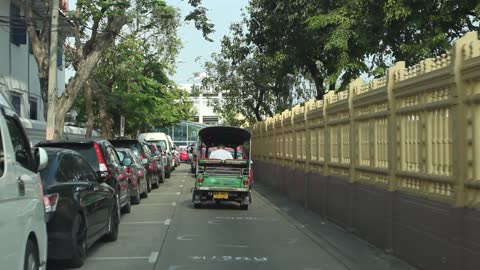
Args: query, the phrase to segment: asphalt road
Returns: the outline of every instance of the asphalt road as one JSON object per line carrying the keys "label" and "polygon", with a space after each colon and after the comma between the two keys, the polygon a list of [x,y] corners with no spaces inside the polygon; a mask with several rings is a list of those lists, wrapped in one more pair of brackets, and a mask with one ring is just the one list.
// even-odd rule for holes
{"label": "asphalt road", "polygon": [[[96,269],[172,270],[261,269],[283,270],[346,270],[350,269],[409,270],[414,268],[395,258],[390,256],[330,223],[323,221],[315,214],[305,210],[265,187],[260,185],[256,186],[253,195],[253,203],[248,211],[240,210],[236,203],[212,204],[200,209],[194,209],[191,203],[191,189],[194,184],[194,177],[188,173],[190,166],[184,164],[172,173],[172,177],[158,189],[152,191],[147,199],[143,199],[139,205],[133,206],[131,213],[122,215],[118,240],[112,243],[99,242],[89,249],[87,261],[81,269],[91,270]],[[49,263],[48,270],[63,269],[54,263]]]}

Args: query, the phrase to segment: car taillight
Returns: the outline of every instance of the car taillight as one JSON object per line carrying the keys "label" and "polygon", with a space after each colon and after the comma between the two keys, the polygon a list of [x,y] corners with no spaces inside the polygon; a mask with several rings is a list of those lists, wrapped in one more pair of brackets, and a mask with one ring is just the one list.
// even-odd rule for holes
{"label": "car taillight", "polygon": [[100,147],[97,143],[94,143],[94,147],[99,165],[99,168],[100,176],[105,178],[106,181],[109,177],[109,170],[104,158],[101,150]]}
{"label": "car taillight", "polygon": [[141,161],[145,158],[146,158],[145,154],[142,154],[140,157],[140,161]]}
{"label": "car taillight", "polygon": [[125,172],[128,174],[132,174],[133,171],[132,170],[130,167],[126,167],[128,168],[125,168]]}
{"label": "car taillight", "polygon": [[52,194],[44,195],[43,200],[44,198],[44,204],[46,213],[55,212],[59,199],[59,193],[54,193]]}
{"label": "car taillight", "polygon": [[202,185],[203,184],[203,180],[204,180],[201,176],[199,179],[198,177],[198,181],[197,179],[199,185]]}
{"label": "car taillight", "polygon": [[144,177],[144,171],[143,170],[139,170],[138,172],[138,176],[140,177]]}

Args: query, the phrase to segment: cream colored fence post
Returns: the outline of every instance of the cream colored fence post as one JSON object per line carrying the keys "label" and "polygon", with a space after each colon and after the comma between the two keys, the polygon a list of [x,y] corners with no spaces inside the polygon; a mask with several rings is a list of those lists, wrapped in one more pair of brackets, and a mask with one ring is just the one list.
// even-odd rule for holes
{"label": "cream colored fence post", "polygon": [[[454,206],[459,207],[463,207],[465,204],[465,189],[464,182],[467,177],[467,158],[466,160],[467,146],[466,141],[467,137],[466,133],[467,125],[467,121],[471,121],[471,118],[467,120],[467,115],[465,103],[466,98],[463,78],[462,73],[462,69],[464,65],[464,49],[477,39],[477,32],[470,32],[454,43],[452,50],[452,59],[455,84],[456,86],[452,92],[452,97],[455,101],[455,105],[452,109],[452,116],[454,120],[452,125],[453,129],[452,137],[453,145],[452,157],[455,162],[453,162],[453,175],[456,182],[454,188],[454,195],[455,199]],[[473,140],[479,140],[479,138],[473,138]]]}
{"label": "cream colored fence post", "polygon": [[405,61],[397,62],[394,66],[388,69],[387,86],[389,108],[388,125],[388,136],[389,142],[388,157],[389,183],[388,191],[395,191],[397,188],[397,179],[396,175],[397,169],[397,151],[398,147],[397,142],[398,131],[397,126],[396,107],[394,94],[394,90],[395,86],[396,76],[404,77]]}

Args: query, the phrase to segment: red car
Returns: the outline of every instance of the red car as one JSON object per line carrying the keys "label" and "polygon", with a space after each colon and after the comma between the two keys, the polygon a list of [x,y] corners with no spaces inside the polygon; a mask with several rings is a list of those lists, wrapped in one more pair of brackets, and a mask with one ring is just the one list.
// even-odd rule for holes
{"label": "red car", "polygon": [[188,154],[187,147],[185,146],[179,146],[180,161],[183,162],[187,162],[188,160]]}

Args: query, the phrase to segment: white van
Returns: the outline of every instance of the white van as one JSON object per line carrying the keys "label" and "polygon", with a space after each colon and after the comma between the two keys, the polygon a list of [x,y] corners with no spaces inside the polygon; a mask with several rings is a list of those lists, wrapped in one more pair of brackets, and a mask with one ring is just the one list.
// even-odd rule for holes
{"label": "white van", "polygon": [[139,134],[137,139],[140,141],[144,141],[150,143],[159,144],[163,147],[162,148],[166,149],[167,160],[165,170],[165,174],[167,178],[170,177],[170,173],[174,170],[173,144],[171,142],[171,138],[169,141],[169,136],[162,132],[151,132],[149,133],[143,133]]}
{"label": "white van", "polygon": [[47,154],[44,149],[38,148],[33,153],[29,141],[18,117],[2,92],[0,96],[0,220],[0,268],[20,270],[27,269],[46,269],[48,240],[47,235],[46,222],[48,211],[55,207],[48,197],[44,197],[40,178],[37,171],[46,167],[48,160]]}

